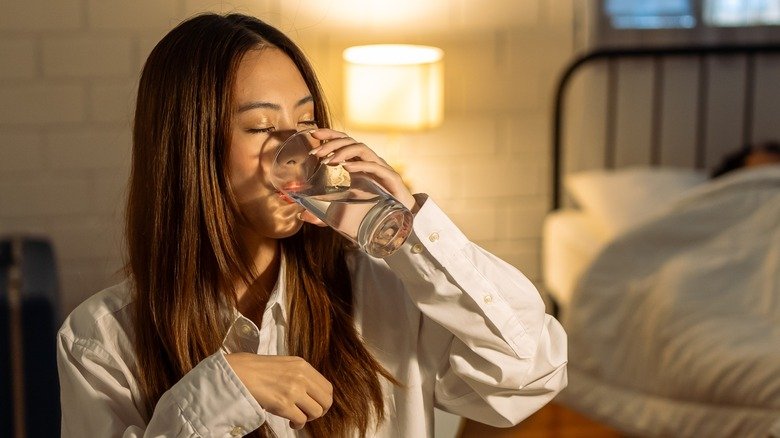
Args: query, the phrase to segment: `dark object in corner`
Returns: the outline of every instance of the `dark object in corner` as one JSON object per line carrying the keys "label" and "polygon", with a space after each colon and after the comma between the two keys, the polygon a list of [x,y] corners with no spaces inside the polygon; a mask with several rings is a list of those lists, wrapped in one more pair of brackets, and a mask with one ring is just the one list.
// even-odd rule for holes
{"label": "dark object in corner", "polygon": [[56,267],[52,247],[47,239],[15,236],[0,239],[0,431],[10,437],[52,437],[60,435],[60,409],[56,357],[56,334],[59,323],[58,310],[58,285]]}

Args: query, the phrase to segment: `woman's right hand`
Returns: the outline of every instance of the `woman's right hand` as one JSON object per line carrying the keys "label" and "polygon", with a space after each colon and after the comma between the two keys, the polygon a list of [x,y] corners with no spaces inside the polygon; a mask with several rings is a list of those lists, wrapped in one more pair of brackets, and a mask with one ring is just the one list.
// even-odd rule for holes
{"label": "woman's right hand", "polygon": [[290,426],[294,429],[302,429],[307,422],[322,417],[330,407],[333,401],[333,386],[327,379],[302,358],[293,356],[268,356],[246,353],[226,354],[227,362],[257,401],[265,410],[273,414],[290,420]]}

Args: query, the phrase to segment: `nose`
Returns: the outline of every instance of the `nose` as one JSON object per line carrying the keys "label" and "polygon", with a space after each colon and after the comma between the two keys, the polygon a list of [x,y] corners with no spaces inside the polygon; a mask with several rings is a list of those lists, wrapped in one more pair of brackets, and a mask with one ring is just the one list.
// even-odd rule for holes
{"label": "nose", "polygon": [[[288,140],[281,143],[271,168],[272,181],[276,187],[282,190],[293,191],[298,191],[307,186],[309,179],[313,176],[320,165],[319,159],[309,153],[312,149],[309,135],[304,131],[294,137],[288,136]],[[299,131],[293,131],[294,134]]]}

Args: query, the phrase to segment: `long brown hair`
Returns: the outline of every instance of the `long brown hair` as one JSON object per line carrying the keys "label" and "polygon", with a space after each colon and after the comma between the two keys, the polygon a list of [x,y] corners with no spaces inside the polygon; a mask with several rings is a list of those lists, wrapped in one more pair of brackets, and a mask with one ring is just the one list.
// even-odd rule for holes
{"label": "long brown hair", "polygon": [[[200,361],[219,350],[230,322],[225,317],[225,306],[236,306],[237,299],[233,286],[238,279],[249,283],[258,275],[241,245],[237,230],[242,219],[228,182],[227,160],[234,103],[232,93],[237,67],[247,50],[270,45],[284,51],[296,63],[315,101],[315,117],[322,128],[330,125],[322,92],[313,70],[300,49],[280,31],[252,17],[235,14],[225,16],[208,14],[194,17],[178,25],[159,42],[146,61],[140,81],[134,122],[132,166],[126,215],[127,269],[133,284],[135,348],[139,383],[148,417],[162,394]],[[352,316],[352,291],[345,259],[345,241],[332,230],[306,225],[295,236],[279,241],[287,264],[286,288],[290,296],[290,327],[287,341],[289,353],[304,358],[334,385],[334,403],[327,415],[306,425],[312,436],[342,436],[357,432],[364,436],[372,421],[382,422],[384,409],[380,377],[395,380],[370,354],[356,331]],[[266,425],[257,434],[271,434]]]}

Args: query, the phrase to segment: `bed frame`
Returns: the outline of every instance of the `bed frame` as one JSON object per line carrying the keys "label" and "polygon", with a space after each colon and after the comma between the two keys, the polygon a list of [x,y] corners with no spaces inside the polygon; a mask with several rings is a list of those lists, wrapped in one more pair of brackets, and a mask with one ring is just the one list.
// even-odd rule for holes
{"label": "bed frame", "polygon": [[[615,169],[633,165],[672,166],[710,170],[719,164],[724,154],[752,144],[780,139],[780,43],[768,45],[741,45],[694,47],[675,47],[601,50],[585,54],[571,62],[562,73],[555,92],[551,155],[551,210],[570,206],[563,189],[564,176],[574,171],[590,169]],[[629,424],[626,415],[614,416],[615,405],[601,404],[599,400],[621,392],[607,372],[586,381],[580,380],[587,373],[578,372],[572,361],[570,388],[576,388],[570,405],[561,397],[561,403],[608,424],[610,419],[626,428],[635,426],[635,430],[627,430],[630,435],[647,435],[649,431],[643,429],[649,423],[663,424],[664,409],[651,409],[640,423]],[[558,315],[558,303],[548,295],[552,315]],[[696,402],[681,398],[680,408]],[[722,414],[738,406],[722,405]],[[573,354],[569,360],[579,360]]]}
{"label": "bed frame", "polygon": [[[568,93],[574,78],[590,68],[600,69],[603,92],[603,119],[595,124],[602,126],[603,157],[597,165],[609,169],[634,164],[655,166],[670,165],[710,169],[720,160],[724,153],[760,141],[780,138],[780,76],[780,44],[765,45],[745,45],[611,49],[594,51],[577,58],[566,67],[556,87],[553,120],[551,160],[552,171],[551,210],[563,205],[562,179],[567,172],[565,136],[567,127]],[[621,158],[619,149],[633,131],[643,131],[646,136],[639,142],[646,151],[639,153],[633,151],[634,158]],[[666,143],[676,134],[667,132],[676,130],[683,133],[684,140],[676,142],[674,151]],[[636,102],[625,96],[626,92],[641,95]],[[693,149],[681,155],[679,144]],[[643,77],[632,79],[626,75],[627,71]],[[644,120],[630,122],[633,113]],[[634,105],[634,111],[621,108],[629,103]],[[668,110],[678,110],[678,115],[670,114]],[[680,96],[687,93],[689,98],[680,100]]]}

